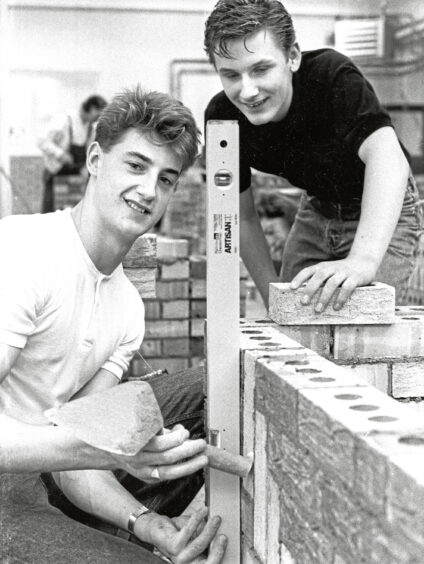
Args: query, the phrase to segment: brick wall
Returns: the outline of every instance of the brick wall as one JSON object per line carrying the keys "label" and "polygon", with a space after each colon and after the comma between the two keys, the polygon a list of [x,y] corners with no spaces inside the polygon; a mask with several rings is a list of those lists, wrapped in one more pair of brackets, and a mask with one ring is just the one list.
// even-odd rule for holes
{"label": "brick wall", "polygon": [[399,564],[424,561],[424,480],[422,470],[424,459],[424,426],[416,412],[369,383],[378,382],[380,389],[401,390],[401,381],[406,390],[404,395],[420,393],[419,382],[404,376],[410,371],[418,375],[420,362],[424,361],[422,341],[424,310],[402,309],[397,310],[396,324],[387,327],[356,326],[280,327],[267,320],[242,320],[241,332],[243,407],[243,453],[255,452],[254,472],[242,483],[242,542],[244,563],[283,564],[356,564],[360,563]]}
{"label": "brick wall", "polygon": [[[188,239],[177,239],[157,236],[157,260],[155,293],[145,294],[140,286],[140,292],[145,305],[146,331],[140,351],[145,360],[137,356],[132,360],[129,377],[141,377],[153,370],[166,369],[171,373],[190,367],[204,364],[204,328],[206,313],[206,256],[189,254],[190,245]],[[240,315],[245,316],[246,281],[247,272],[242,265],[241,270],[241,284]],[[125,263],[127,276],[134,282],[134,269],[129,268],[128,256]],[[139,259],[144,261],[144,271],[146,266],[146,257]],[[135,249],[132,254],[137,254]],[[144,290],[148,289],[144,284]]]}

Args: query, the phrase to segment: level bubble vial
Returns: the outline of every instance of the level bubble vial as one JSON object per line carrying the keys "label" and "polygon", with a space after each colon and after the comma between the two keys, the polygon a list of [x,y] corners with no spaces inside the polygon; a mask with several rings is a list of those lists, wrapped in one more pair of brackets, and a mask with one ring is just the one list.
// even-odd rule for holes
{"label": "level bubble vial", "polygon": [[220,169],[215,173],[214,180],[216,186],[221,187],[228,187],[232,184],[233,177],[231,172],[225,169]]}

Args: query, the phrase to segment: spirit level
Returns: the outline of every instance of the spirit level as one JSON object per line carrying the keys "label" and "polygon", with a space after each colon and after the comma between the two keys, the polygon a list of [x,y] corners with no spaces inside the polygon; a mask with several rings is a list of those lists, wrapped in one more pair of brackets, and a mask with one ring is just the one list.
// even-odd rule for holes
{"label": "spirit level", "polygon": [[[207,417],[209,443],[236,454],[240,453],[240,359],[239,336],[240,289],[239,274],[240,267],[239,244],[239,131],[237,121],[209,121],[207,125],[207,151],[206,155],[207,171],[207,325],[206,340],[207,362]],[[219,514],[222,518],[221,532],[227,535],[229,541],[224,562],[228,564],[240,564],[240,478],[217,470],[209,469],[207,480],[207,501],[211,515]]]}

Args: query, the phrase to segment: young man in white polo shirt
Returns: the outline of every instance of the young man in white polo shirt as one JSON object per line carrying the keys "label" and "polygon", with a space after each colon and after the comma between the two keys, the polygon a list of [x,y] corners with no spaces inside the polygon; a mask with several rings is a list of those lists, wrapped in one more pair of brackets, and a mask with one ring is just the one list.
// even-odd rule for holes
{"label": "young man in white polo shirt", "polygon": [[153,440],[134,457],[114,455],[87,445],[59,427],[49,426],[44,410],[116,385],[142,341],[144,330],[144,307],[136,291],[123,274],[121,262],[137,237],[149,230],[162,216],[183,170],[192,164],[197,151],[198,133],[192,115],[183,105],[164,94],[143,92],[138,88],[116,96],[100,117],[94,142],[88,149],[87,166],[90,175],[84,199],[74,208],[52,214],[8,217],[0,222],[0,421],[0,528],[3,535],[0,560],[37,563],[84,562],[109,563],[152,562],[152,555],[140,547],[87,527],[69,518],[48,503],[47,494],[40,478],[40,472],[54,472],[55,479],[69,500],[82,510],[124,529],[129,527],[138,539],[154,545],[174,562],[193,562],[214,541],[207,560],[210,564],[222,562],[226,539],[217,533],[220,519],[212,516],[198,535],[207,512],[200,511],[187,521],[175,521],[147,510],[117,482],[112,471],[119,468],[144,481],[169,480],[196,472],[207,464],[204,440],[189,440],[189,433],[180,425]]}

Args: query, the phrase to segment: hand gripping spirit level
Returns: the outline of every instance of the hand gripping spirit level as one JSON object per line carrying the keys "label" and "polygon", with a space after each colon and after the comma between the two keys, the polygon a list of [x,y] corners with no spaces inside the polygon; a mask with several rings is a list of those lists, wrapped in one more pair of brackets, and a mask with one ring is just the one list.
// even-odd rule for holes
{"label": "hand gripping spirit level", "polygon": [[[209,443],[236,454],[240,453],[240,359],[239,336],[240,293],[239,272],[240,268],[239,245],[239,130],[237,121],[209,121],[207,125],[207,151],[206,155],[207,171],[207,328],[206,341],[207,363],[207,422]],[[240,564],[240,478],[214,469],[209,469],[207,480],[207,503],[210,509],[210,515],[220,515],[222,519],[221,532],[228,536],[228,544],[224,563],[229,564]]]}

